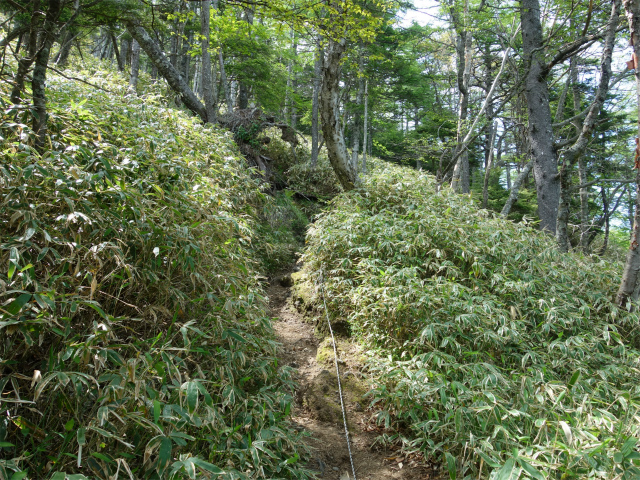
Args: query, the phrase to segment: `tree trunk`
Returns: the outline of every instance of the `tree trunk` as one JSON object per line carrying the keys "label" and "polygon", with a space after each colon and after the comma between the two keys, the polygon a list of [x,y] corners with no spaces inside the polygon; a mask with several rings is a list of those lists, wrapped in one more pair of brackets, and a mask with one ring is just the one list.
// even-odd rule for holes
{"label": "tree trunk", "polygon": [[16,74],[14,78],[14,85],[11,94],[11,100],[13,104],[19,104],[23,100],[21,98],[27,74],[36,59],[36,55],[38,47],[38,34],[42,13],[40,10],[40,0],[34,0],[31,19],[29,34],[26,48],[23,55],[18,62],[18,66]]}
{"label": "tree trunk", "polygon": [[[236,105],[238,109],[247,109],[249,104],[250,88],[246,81],[242,81],[238,80],[238,85],[236,101]],[[244,20],[249,25],[254,25],[254,7],[252,4],[252,0],[248,0],[244,9]],[[242,55],[243,59],[251,58],[254,55],[250,54],[248,55]]]}
{"label": "tree trunk", "polygon": [[522,0],[520,13],[521,19],[524,59],[527,70],[525,85],[525,93],[527,101],[528,119],[528,137],[537,192],[538,212],[540,219],[540,228],[552,234],[556,233],[556,224],[560,194],[560,184],[558,175],[557,158],[554,145],[548,86],[546,80],[546,66],[544,62],[544,48],[540,18],[540,8],[538,0]]}
{"label": "tree trunk", "polygon": [[[630,248],[627,254],[626,260],[623,272],[621,284],[618,291],[616,301],[619,306],[625,308],[630,308],[629,301],[634,300],[633,296],[637,286],[640,267],[640,169],[636,170],[636,195],[634,221],[632,229]],[[640,59],[640,0],[624,0],[624,5],[629,25],[631,36],[631,43],[633,46],[633,54],[636,59]],[[640,64],[635,67],[636,91],[636,99],[639,107],[638,111],[639,133],[640,136]]]}
{"label": "tree trunk", "polygon": [[609,206],[605,188],[604,185],[601,189],[601,193],[603,204],[603,212],[605,224],[605,232],[603,240],[603,244],[599,252],[599,255],[602,256],[605,254],[608,246],[610,231]]}
{"label": "tree trunk", "polygon": [[180,66],[179,70],[186,83],[189,84],[191,63],[191,57],[189,54],[189,50],[191,49],[191,45],[194,36],[193,31],[189,31],[187,38],[183,40],[182,46],[182,50],[179,61]]}
{"label": "tree trunk", "polygon": [[292,57],[292,61],[290,65],[291,69],[290,73],[291,83],[291,104],[291,111],[290,124],[293,129],[295,129],[297,124],[297,118],[296,95],[297,84],[295,64],[296,62],[298,45],[295,31],[292,31],[292,44],[291,49]]}
{"label": "tree trunk", "polygon": [[364,99],[364,89],[365,83],[363,73],[363,62],[362,53],[359,56],[359,63],[358,88],[356,96],[356,107],[354,115],[352,143],[352,164],[357,173],[358,170],[360,143],[362,124],[362,116],[361,111]]}
{"label": "tree trunk", "polygon": [[363,175],[366,174],[367,164],[367,156],[368,134],[368,79],[365,80],[364,103],[364,110],[363,133],[363,139],[362,162],[362,168],[361,170]]}
{"label": "tree trunk", "polygon": [[227,78],[225,69],[224,64],[224,60],[221,47],[219,50],[219,59],[221,79],[221,87],[224,92],[226,102],[227,106],[227,112],[233,112],[233,104],[230,86]]}
{"label": "tree trunk", "polygon": [[454,158],[457,158],[453,174],[452,183],[452,187],[455,191],[467,194],[470,190],[469,154],[463,140],[468,114],[469,92],[469,86],[471,70],[472,50],[472,36],[464,24],[468,15],[468,0],[465,2],[464,19],[462,22],[452,5],[450,9],[452,18],[457,34],[456,46],[457,66],[457,83],[459,95],[458,112],[457,141],[457,145]]}
{"label": "tree trunk", "polygon": [[131,71],[129,83],[130,88],[135,92],[137,88],[139,73],[140,47],[140,44],[134,36],[132,43]]}
{"label": "tree trunk", "polygon": [[142,26],[135,20],[127,18],[124,22],[131,36],[140,44],[141,48],[145,51],[151,62],[155,64],[159,72],[175,92],[179,94],[186,107],[201,118],[203,122],[207,122],[207,116],[205,107],[195,95],[179,72],[172,66],[169,60],[162,51],[160,47]]}
{"label": "tree trunk", "polygon": [[117,63],[118,71],[122,72],[123,70],[122,60],[121,57],[120,52],[118,48],[117,39],[114,33],[110,31],[110,36],[112,43],[113,48],[116,58]]}
{"label": "tree trunk", "polygon": [[209,50],[210,30],[211,0],[203,0],[201,7],[202,59],[202,90],[206,113],[209,122],[212,123],[216,121],[216,115],[213,91],[212,69],[211,62],[211,55]]}
{"label": "tree trunk", "polygon": [[9,32],[6,35],[0,42],[0,48],[5,48],[10,43],[17,38],[28,32],[29,32],[29,25],[18,25],[13,29]]}
{"label": "tree trunk", "polygon": [[576,161],[584,152],[590,140],[596,119],[606,98],[609,88],[609,82],[611,75],[611,62],[620,10],[620,0],[614,0],[613,4],[601,59],[600,78],[597,91],[584,122],[579,136],[573,145],[564,152],[562,168],[560,172],[560,180],[561,186],[557,220],[557,238],[559,249],[563,252],[567,252],[570,246],[568,236],[568,224],[571,193],[571,171]]}
{"label": "tree trunk", "polygon": [[495,120],[490,129],[491,134],[489,146],[489,150],[488,157],[486,163],[484,179],[483,186],[483,201],[482,206],[485,210],[488,206],[488,189],[490,174],[493,165],[494,147],[497,130],[497,126]]}
{"label": "tree trunk", "polygon": [[323,73],[323,81],[320,96],[320,110],[323,135],[329,158],[335,173],[341,185],[345,191],[353,189],[358,183],[357,175],[349,157],[340,125],[338,116],[339,110],[338,106],[340,94],[340,66],[343,55],[346,49],[346,39],[337,40],[329,39],[325,58],[322,69]]}
{"label": "tree trunk", "polygon": [[36,56],[32,77],[32,94],[36,115],[33,129],[36,135],[36,146],[40,149],[44,146],[47,132],[47,115],[45,90],[46,84],[46,74],[52,46],[56,36],[56,23],[60,14],[61,8],[61,0],[49,0],[49,5],[46,15],[41,36],[41,45]]}
{"label": "tree trunk", "polygon": [[533,161],[530,161],[523,169],[513,183],[513,185],[510,191],[510,194],[501,212],[501,216],[506,218],[510,212],[513,205],[517,199],[519,190],[533,168]]}
{"label": "tree trunk", "polygon": [[324,54],[319,46],[317,48],[314,66],[313,96],[312,99],[312,124],[311,128],[312,144],[310,164],[312,168],[316,168],[319,152],[319,103],[319,96],[322,80],[322,60]]}
{"label": "tree trunk", "polygon": [[70,28],[64,36],[64,40],[61,45],[58,53],[56,57],[55,64],[63,68],[67,66],[71,50],[73,46],[73,43],[79,34],[76,30]]}

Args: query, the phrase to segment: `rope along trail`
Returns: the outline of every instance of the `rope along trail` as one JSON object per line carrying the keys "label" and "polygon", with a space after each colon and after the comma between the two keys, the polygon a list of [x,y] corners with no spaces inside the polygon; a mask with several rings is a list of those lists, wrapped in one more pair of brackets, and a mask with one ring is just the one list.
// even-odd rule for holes
{"label": "rope along trail", "polygon": [[354,462],[351,448],[350,437],[346,417],[346,413],[341,384],[337,350],[336,343],[329,316],[324,291],[324,273],[322,270],[320,277],[320,283],[319,285],[322,293],[323,303],[329,329],[331,335],[334,354],[334,360],[338,385],[338,388],[341,406],[343,419],[345,434],[351,467],[353,475],[353,479],[357,480]]}

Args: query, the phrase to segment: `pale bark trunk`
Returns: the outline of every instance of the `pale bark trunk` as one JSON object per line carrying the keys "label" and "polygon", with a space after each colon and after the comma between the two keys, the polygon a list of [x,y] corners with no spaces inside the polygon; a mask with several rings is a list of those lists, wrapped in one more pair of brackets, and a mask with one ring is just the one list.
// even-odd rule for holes
{"label": "pale bark trunk", "polygon": [[557,239],[560,250],[564,252],[569,251],[568,225],[571,190],[571,171],[576,161],[584,152],[591,138],[596,119],[605,100],[609,87],[609,82],[611,75],[611,62],[620,10],[620,0],[614,0],[610,17],[602,55],[600,71],[601,75],[596,94],[585,119],[579,136],[575,143],[563,153],[563,164],[560,174],[561,189],[558,209],[557,224]]}
{"label": "pale bark trunk", "polygon": [[[586,187],[580,187],[580,227],[581,233],[580,242],[582,250],[585,254],[589,254],[589,243],[588,239],[589,235],[589,189]],[[587,183],[588,178],[586,164],[584,157],[582,155],[578,162],[579,177],[580,185]]]}
{"label": "pale bark trunk", "polygon": [[292,46],[291,48],[293,57],[291,65],[292,70],[290,74],[291,76],[291,111],[290,124],[293,129],[295,129],[297,125],[297,114],[296,97],[297,81],[295,67],[295,60],[297,57],[297,51],[298,47],[296,35],[295,30],[292,33]]}
{"label": "pale bark trunk", "polygon": [[356,110],[354,115],[352,145],[352,163],[357,173],[358,170],[359,156],[361,132],[362,128],[362,119],[361,110],[364,99],[364,77],[362,76],[363,72],[363,62],[362,55],[359,56],[359,65],[358,88],[356,96]]}
{"label": "pale bark trunk", "polygon": [[[636,196],[634,220],[631,237],[630,248],[627,254],[626,260],[622,276],[622,280],[617,295],[616,302],[621,307],[630,308],[629,301],[634,300],[633,296],[637,286],[640,269],[640,171],[639,168],[636,173]],[[624,0],[624,5],[629,24],[634,54],[636,58],[640,58],[640,0]],[[638,111],[639,135],[640,137],[640,68],[635,68],[636,90],[636,98],[639,109]]]}
{"label": "pale bark trunk", "polygon": [[139,73],[140,47],[139,42],[134,38],[132,42],[131,71],[129,83],[130,88],[135,91],[137,88]]}
{"label": "pale bark trunk", "polygon": [[227,112],[233,112],[233,104],[230,86],[226,75],[226,71],[224,65],[224,60],[221,47],[219,50],[219,58],[221,81],[221,87],[224,93],[226,103],[227,107]]}
{"label": "pale bark trunk", "polygon": [[340,66],[343,55],[346,49],[346,39],[337,40],[329,39],[326,55],[322,69],[323,73],[323,82],[320,95],[320,109],[323,135],[329,158],[335,173],[341,185],[345,191],[353,189],[358,183],[357,175],[350,160],[339,123],[338,108],[340,93]]}
{"label": "pale bark trunk", "polygon": [[538,0],[521,0],[521,18],[524,58],[527,69],[525,85],[529,123],[528,134],[534,174],[536,183],[538,206],[538,214],[540,218],[540,228],[555,235],[560,188],[556,153],[554,149],[554,144],[548,86],[546,80],[547,73],[544,61],[544,48],[540,18],[540,8]]}
{"label": "pale bark trunk", "polygon": [[179,72],[172,66],[169,60],[162,51],[159,46],[142,26],[136,20],[128,19],[125,22],[127,29],[133,38],[138,42],[149,58],[156,66],[159,72],[175,92],[180,95],[182,100],[187,108],[202,119],[203,122],[207,122],[207,116],[205,107],[195,95]]}
{"label": "pale bark trunk", "polygon": [[202,59],[202,89],[204,102],[208,121],[212,123],[215,122],[216,115],[213,91],[211,56],[209,49],[210,33],[210,20],[211,10],[210,8],[211,0],[203,0],[201,7]]}
{"label": "pale bark trunk", "polygon": [[319,152],[319,96],[322,80],[322,63],[323,53],[320,47],[318,47],[316,53],[316,58],[314,66],[314,80],[313,87],[312,110],[312,125],[311,129],[312,141],[312,146],[310,163],[312,168],[316,168]]}
{"label": "pale bark trunk", "polygon": [[[470,187],[469,160],[468,151],[463,140],[468,114],[469,90],[469,85],[471,68],[472,48],[472,36],[468,31],[462,30],[458,35],[456,46],[458,64],[457,79],[459,95],[457,137],[457,141],[456,156],[458,157],[454,168],[452,183],[452,187],[455,191],[463,193],[470,193]],[[463,28],[460,24],[457,28]],[[465,15],[467,14],[465,7]]]}
{"label": "pale bark trunk", "polygon": [[366,174],[367,164],[367,156],[368,134],[368,79],[365,80],[364,105],[364,110],[363,133],[363,140],[362,163],[362,175]]}
{"label": "pale bark trunk", "polygon": [[493,165],[494,147],[497,129],[497,125],[493,122],[491,130],[490,128],[491,133],[488,158],[486,163],[484,179],[483,186],[483,202],[482,207],[486,209],[488,206],[488,189],[490,174]]}
{"label": "pale bark trunk", "polygon": [[530,161],[522,170],[514,182],[512,187],[510,191],[510,194],[501,212],[501,217],[507,217],[513,205],[518,197],[518,193],[525,180],[528,176],[533,168],[533,161]]}
{"label": "pale bark trunk", "polygon": [[191,57],[189,54],[193,40],[194,35],[192,31],[189,31],[187,38],[183,40],[182,45],[182,49],[179,61],[180,67],[180,72],[186,83],[189,84],[190,77],[191,63]]}

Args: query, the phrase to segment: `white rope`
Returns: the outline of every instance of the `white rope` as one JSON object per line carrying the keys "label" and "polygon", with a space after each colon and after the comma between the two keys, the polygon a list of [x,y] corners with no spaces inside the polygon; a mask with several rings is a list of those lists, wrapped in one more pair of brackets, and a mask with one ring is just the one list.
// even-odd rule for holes
{"label": "white rope", "polygon": [[328,312],[324,291],[324,273],[321,271],[321,281],[320,286],[322,294],[324,307],[328,325],[332,340],[334,352],[334,359],[339,390],[339,394],[343,418],[346,439],[350,462],[354,480],[357,480],[353,458],[351,449],[349,432],[347,424],[345,407],[343,398],[338,361],[338,356],[335,339],[332,328]]}

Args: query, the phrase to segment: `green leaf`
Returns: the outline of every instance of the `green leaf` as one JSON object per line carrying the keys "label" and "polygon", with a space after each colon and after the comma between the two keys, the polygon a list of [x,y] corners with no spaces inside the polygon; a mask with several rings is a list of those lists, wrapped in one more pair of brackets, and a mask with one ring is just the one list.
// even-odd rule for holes
{"label": "green leaf", "polygon": [[576,383],[580,377],[581,374],[580,371],[575,371],[577,372],[574,372],[571,378],[568,383],[568,388],[571,389]]}
{"label": "green leaf", "polygon": [[66,423],[64,427],[66,431],[72,431],[76,420],[72,419],[67,422]]}
{"label": "green leaf", "polygon": [[0,448],[10,448],[15,446],[14,444],[7,442],[2,441],[1,443],[0,441]]}
{"label": "green leaf", "polygon": [[91,455],[92,456],[99,459],[109,463],[115,463],[113,459],[101,453],[97,452],[92,452]]}
{"label": "green leaf", "polygon": [[504,465],[498,472],[494,480],[510,480],[512,475],[516,468],[516,462],[514,458],[509,458]]}
{"label": "green leaf", "polygon": [[186,387],[187,401],[188,409],[190,413],[193,413],[197,407],[198,401],[198,391],[197,382],[193,381],[188,382]]}
{"label": "green leaf", "polygon": [[545,480],[546,477],[541,473],[533,466],[522,458],[518,457],[517,460],[521,467],[528,473],[531,478],[538,480]]}
{"label": "green leaf", "polygon": [[168,464],[171,458],[172,448],[172,440],[168,437],[163,437],[160,444],[159,455],[159,464],[158,462],[159,471],[164,471]]}
{"label": "green leaf", "polygon": [[206,471],[211,473],[220,475],[225,473],[223,470],[216,466],[203,460],[198,457],[194,457],[193,462],[200,468]]}
{"label": "green leaf", "polygon": [[22,294],[16,299],[8,305],[8,306],[4,309],[12,315],[18,314],[24,305],[26,304],[31,300],[32,296],[31,294]]}
{"label": "green leaf", "polygon": [[500,464],[494,459],[484,452],[476,448],[476,452],[485,462],[486,463],[493,468],[499,468]]}
{"label": "green leaf", "polygon": [[14,274],[19,261],[19,253],[17,249],[18,248],[12,247],[10,250],[9,264],[8,273],[8,279],[11,280]]}
{"label": "green leaf", "polygon": [[77,430],[77,441],[79,446],[85,445],[86,443],[86,436],[85,438],[86,431],[85,427],[82,427]]}
{"label": "green leaf", "polygon": [[457,473],[456,462],[455,458],[448,452],[446,452],[445,455],[446,458],[449,475],[450,480],[456,480]]}
{"label": "green leaf", "polygon": [[10,478],[10,480],[21,480],[27,477],[28,476],[28,472],[26,471],[21,471],[13,474]]}
{"label": "green leaf", "polygon": [[159,420],[161,412],[162,405],[158,400],[154,400],[153,402],[154,408],[154,423],[158,425],[159,425]]}

